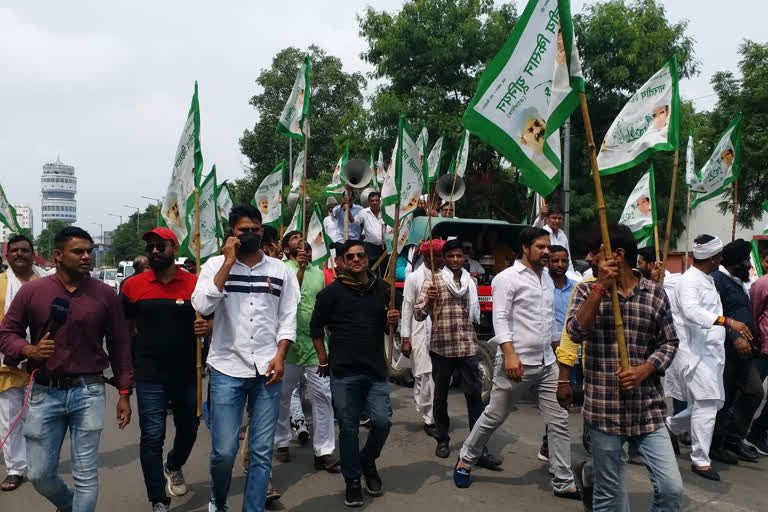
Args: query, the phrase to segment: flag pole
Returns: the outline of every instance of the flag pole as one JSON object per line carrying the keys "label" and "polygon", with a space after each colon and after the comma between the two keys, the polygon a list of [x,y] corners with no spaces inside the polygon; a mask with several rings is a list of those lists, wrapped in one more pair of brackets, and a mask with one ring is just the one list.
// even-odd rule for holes
{"label": "flag pole", "polygon": [[[201,336],[196,336],[196,370],[197,404],[197,417],[202,416],[202,348],[201,350],[202,341]],[[195,231],[196,235],[195,239],[196,263],[196,274],[199,280],[200,272],[200,251],[201,247],[200,232],[200,216],[199,193],[199,188],[195,187],[194,193],[195,197]],[[201,319],[200,313],[196,313],[196,320]]]}
{"label": "flag pole", "polygon": [[672,179],[666,227],[665,232],[664,247],[662,265],[662,269],[660,275],[660,284],[663,285],[665,273],[668,261],[669,246],[670,242],[674,207],[674,202],[676,193],[679,162],[679,149],[676,149],[674,159]]}
{"label": "flag pole", "polygon": [[[611,258],[613,254],[610,243],[606,211],[600,175],[597,161],[596,150],[585,93],[580,91],[579,96],[586,135],[587,147],[589,152],[591,164],[601,231],[604,257]],[[611,298],[620,363],[622,369],[629,369],[629,363],[628,354],[616,282],[610,288]]]}
{"label": "flag pole", "polygon": [[738,178],[734,182],[734,205],[733,210],[734,214],[733,214],[732,237],[732,241],[736,240],[735,239],[736,229],[737,220],[738,206]]}
{"label": "flag pole", "polygon": [[685,255],[683,265],[683,269],[685,272],[688,268],[689,242],[690,242],[690,222],[691,208],[692,192],[689,186],[688,193],[687,205],[686,228],[686,236]]}
{"label": "flag pole", "polygon": [[307,173],[308,151],[309,127],[309,119],[305,119],[304,148],[304,156],[301,187],[302,191],[301,203],[302,223],[301,231],[303,239],[306,235],[306,179]]}
{"label": "flag pole", "polygon": [[[392,252],[388,266],[388,272],[390,272],[390,291],[389,310],[393,310],[395,307],[395,295],[396,291],[395,280],[395,271],[397,258],[399,237],[400,205],[399,200],[395,206],[394,231],[393,245]],[[394,326],[391,323],[389,326],[388,353],[388,364],[391,366],[393,354]]]}
{"label": "flag pole", "polygon": [[654,241],[655,251],[656,261],[659,262],[661,258],[660,257],[659,236],[658,228],[658,224],[654,222],[653,230],[654,228]]}

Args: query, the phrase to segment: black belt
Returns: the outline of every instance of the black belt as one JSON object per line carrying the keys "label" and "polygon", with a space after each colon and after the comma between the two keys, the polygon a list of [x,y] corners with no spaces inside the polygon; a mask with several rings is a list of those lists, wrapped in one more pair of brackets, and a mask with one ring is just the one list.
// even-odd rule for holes
{"label": "black belt", "polygon": [[89,384],[106,383],[102,374],[95,374],[75,376],[67,376],[53,377],[41,376],[36,374],[34,380],[39,385],[52,387],[60,389],[66,389],[85,386]]}

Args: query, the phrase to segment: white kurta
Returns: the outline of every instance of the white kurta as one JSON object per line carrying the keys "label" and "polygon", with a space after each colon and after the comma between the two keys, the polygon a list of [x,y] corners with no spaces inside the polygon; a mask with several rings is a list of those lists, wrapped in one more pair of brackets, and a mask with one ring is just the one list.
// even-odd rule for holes
{"label": "white kurta", "polygon": [[411,357],[413,375],[418,376],[432,371],[431,359],[429,353],[429,341],[431,337],[431,319],[427,318],[424,322],[417,321],[413,315],[413,309],[421,291],[424,281],[431,277],[431,272],[426,265],[422,265],[407,276],[404,285],[403,298],[401,310],[401,324],[400,328],[401,338],[409,337],[411,341],[412,352]]}
{"label": "white kurta", "polygon": [[[680,348],[678,352],[665,372],[663,379],[663,385],[665,397],[670,397],[685,402],[687,401],[687,396],[686,387],[683,374],[683,366],[684,357],[680,356]],[[682,274],[671,274],[665,271],[664,289],[670,302],[675,329],[681,344],[685,343],[680,334],[683,329],[683,321],[680,315],[679,306],[676,290],[679,283],[682,278]]]}
{"label": "white kurta", "polygon": [[713,278],[692,266],[682,277],[676,291],[681,327],[678,331],[680,342],[677,357],[681,357],[682,370],[688,393],[688,398],[694,400],[725,400],[723,380],[723,371],[725,363],[725,327],[713,325],[717,318],[723,314],[723,308]]}

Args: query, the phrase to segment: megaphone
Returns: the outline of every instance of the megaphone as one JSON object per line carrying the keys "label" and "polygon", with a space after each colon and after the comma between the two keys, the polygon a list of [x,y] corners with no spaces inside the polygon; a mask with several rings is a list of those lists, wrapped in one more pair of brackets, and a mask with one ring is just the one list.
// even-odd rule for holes
{"label": "megaphone", "polygon": [[369,194],[376,191],[375,189],[371,187],[367,187],[361,192],[360,203],[363,207],[368,207],[369,198],[368,200],[368,198]]}
{"label": "megaphone", "polygon": [[294,209],[299,201],[300,195],[296,193],[290,193],[287,198],[287,202],[289,209]]}
{"label": "megaphone", "polygon": [[374,176],[374,172],[364,160],[360,159],[352,159],[347,162],[342,170],[342,175],[346,184],[350,187],[356,189],[362,189],[367,188]]}
{"label": "megaphone", "polygon": [[466,186],[463,178],[454,173],[443,175],[438,181],[436,187],[436,191],[441,199],[448,202],[454,202],[460,199],[466,193]]}

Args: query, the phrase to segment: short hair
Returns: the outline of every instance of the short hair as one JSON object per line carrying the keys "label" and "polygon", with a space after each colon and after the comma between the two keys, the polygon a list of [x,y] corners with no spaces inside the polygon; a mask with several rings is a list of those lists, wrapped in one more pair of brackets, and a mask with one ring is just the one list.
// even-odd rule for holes
{"label": "short hair", "polygon": [[87,240],[93,246],[93,240],[89,233],[83,229],[75,226],[67,226],[60,230],[54,237],[54,244],[56,249],[61,250],[65,247],[69,240],[73,238]]}
{"label": "short hair", "polygon": [[462,251],[462,255],[463,253],[462,241],[456,238],[446,242],[443,246],[442,250],[442,254],[445,255],[449,252],[457,249]]}
{"label": "short hair", "polygon": [[548,207],[548,211],[547,216],[548,217],[555,214],[564,214],[564,211],[562,207],[558,205],[553,205]]}
{"label": "short hair", "polygon": [[447,202],[443,202],[440,206],[440,210],[447,206],[451,206],[452,208],[452,203],[445,201]]}
{"label": "short hair", "polygon": [[550,254],[557,252],[565,252],[568,257],[569,252],[568,249],[563,246],[559,245],[552,245],[549,250]]}
{"label": "short hair", "polygon": [[277,231],[274,227],[270,226],[263,226],[262,244],[270,244],[278,242],[279,235]]}
{"label": "short hair", "polygon": [[417,207],[413,212],[413,216],[414,218],[427,216],[427,211],[422,207]]}
{"label": "short hair", "polygon": [[594,225],[588,232],[584,240],[584,246],[588,253],[597,254],[600,252],[600,248],[603,242],[602,239],[602,233],[599,225]]}
{"label": "short hair", "polygon": [[298,235],[296,234],[301,235],[301,232],[297,230],[293,230],[288,232],[284,235],[281,245],[283,250],[287,247],[290,240],[293,236]]}
{"label": "short hair", "polygon": [[527,227],[521,231],[520,236],[520,242],[523,247],[530,247],[534,242],[537,239],[545,236],[549,238],[549,232],[541,228],[533,227]]}
{"label": "short hair", "polygon": [[10,237],[7,242],[7,246],[10,247],[10,245],[15,243],[24,242],[28,243],[30,247],[30,250],[34,251],[34,247],[33,243],[31,239],[25,235],[21,234],[15,234]]}
{"label": "short hair", "polygon": [[[364,248],[364,243],[360,240],[353,240],[351,239],[346,241],[341,245],[340,252],[341,256],[345,256],[351,247],[360,246]],[[339,252],[339,249],[336,251]]]}
{"label": "short hair", "polygon": [[618,249],[623,249],[625,253],[625,262],[633,267],[636,266],[638,252],[636,240],[632,231],[627,225],[621,224],[613,224],[608,226],[609,237],[611,248],[614,252]]}
{"label": "short hair", "polygon": [[656,252],[654,246],[649,246],[638,249],[638,255],[643,257],[646,262],[651,263],[656,262]]}
{"label": "short hair", "polygon": [[368,199],[370,202],[370,199],[374,197],[378,197],[381,198],[381,193],[377,191],[371,191],[368,195]]}
{"label": "short hair", "polygon": [[243,218],[249,218],[257,221],[260,225],[262,222],[262,217],[261,213],[257,207],[250,205],[239,205],[232,208],[229,214],[229,224],[234,230],[234,227],[239,220]]}

